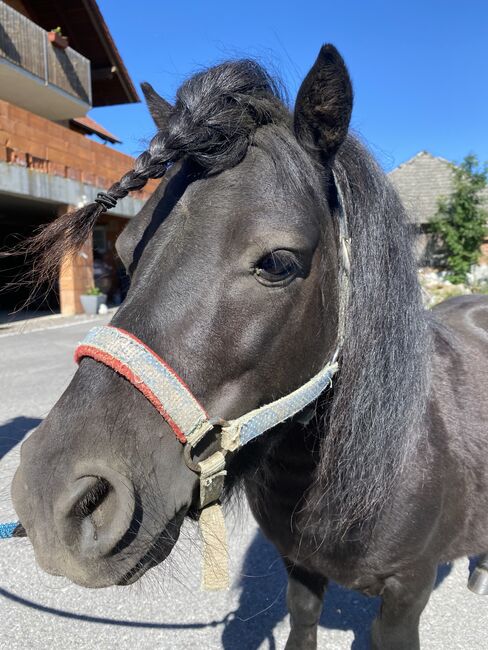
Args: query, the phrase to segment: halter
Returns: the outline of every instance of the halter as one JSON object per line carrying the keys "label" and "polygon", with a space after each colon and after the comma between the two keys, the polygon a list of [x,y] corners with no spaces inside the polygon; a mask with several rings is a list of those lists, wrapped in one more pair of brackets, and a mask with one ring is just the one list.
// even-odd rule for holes
{"label": "halter", "polygon": [[[292,392],[230,421],[210,416],[175,370],[142,341],[123,329],[110,325],[93,327],[75,350],[75,362],[80,363],[83,358],[91,358],[107,366],[128,380],[154,406],[171,428],[175,436],[184,446],[184,458],[188,467],[199,476],[200,488],[199,501],[200,523],[204,544],[203,586],[208,589],[220,589],[228,586],[228,563],[225,526],[219,500],[222,495],[226,473],[226,457],[229,452],[235,452],[264,433],[301,412],[318,399],[330,384],[339,367],[337,359],[344,339],[345,315],[349,294],[349,241],[341,191],[336,181],[338,198],[339,252],[339,302],[337,347],[331,361],[307,382]],[[219,429],[219,449],[203,460],[194,463],[191,452],[208,433]],[[0,537],[10,537],[18,524],[0,524]]]}
{"label": "halter", "polygon": [[[75,362],[80,363],[83,358],[88,357],[102,363],[125,378],[148,399],[172,429],[175,436],[184,446],[184,458],[187,466],[199,476],[200,489],[199,500],[200,516],[199,520],[204,542],[203,586],[207,589],[220,589],[228,586],[229,578],[225,525],[219,501],[222,494],[226,473],[226,454],[234,452],[272,428],[300,412],[317,399],[330,384],[333,376],[338,370],[337,360],[328,364],[306,383],[286,396],[251,411],[233,420],[227,421],[217,417],[212,418],[194,396],[186,384],[170,366],[145,344],[132,334],[118,327],[107,325],[92,328],[75,351]],[[220,428],[219,449],[205,459],[195,463],[192,458],[192,451],[209,432]]]}

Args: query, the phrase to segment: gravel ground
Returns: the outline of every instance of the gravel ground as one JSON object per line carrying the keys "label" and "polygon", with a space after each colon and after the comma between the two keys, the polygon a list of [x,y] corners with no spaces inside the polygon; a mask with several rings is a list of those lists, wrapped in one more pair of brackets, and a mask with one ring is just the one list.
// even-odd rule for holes
{"label": "gravel ground", "polygon": [[[74,650],[90,649],[125,650],[182,649],[271,650],[284,647],[288,629],[285,601],[285,575],[273,547],[261,537],[244,504],[239,512],[228,513],[233,582],[232,588],[226,593],[206,594],[200,592],[200,547],[196,528],[192,525],[185,526],[179,542],[165,565],[155,568],[134,586],[89,591],[43,573],[36,567],[28,540],[0,541],[0,647],[12,650],[67,648]],[[75,319],[49,323],[46,329],[11,331],[0,339],[0,521],[10,520],[14,516],[9,496],[9,484],[18,461],[18,443],[45,415],[67,384],[75,368],[72,358],[73,349],[88,328],[105,319],[96,317],[88,322]],[[473,595],[467,590],[468,560],[459,560],[454,565],[440,567],[438,585],[422,618],[421,632],[422,648],[432,650],[464,649],[469,650],[488,648],[488,599]],[[364,650],[368,648],[368,628],[379,602],[332,585],[327,597],[319,631],[319,648]]]}

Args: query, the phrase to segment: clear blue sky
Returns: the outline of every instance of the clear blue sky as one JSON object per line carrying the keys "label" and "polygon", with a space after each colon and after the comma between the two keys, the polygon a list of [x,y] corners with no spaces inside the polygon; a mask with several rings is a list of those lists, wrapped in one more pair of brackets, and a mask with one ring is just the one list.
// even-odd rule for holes
{"label": "clear blue sky", "polygon": [[[176,0],[97,0],[134,83],[148,80],[162,95],[171,100],[178,86],[188,75],[202,67],[236,56],[252,56],[279,73],[294,100],[300,82],[312,64],[322,42],[333,42],[343,54],[353,79],[356,99],[351,126],[370,146],[385,169],[389,170],[423,149],[456,162],[469,152],[477,153],[481,160],[488,160],[488,0],[336,0],[280,2],[273,0],[218,1]],[[155,130],[144,104],[93,109],[90,115],[124,140],[121,150],[137,156]]]}

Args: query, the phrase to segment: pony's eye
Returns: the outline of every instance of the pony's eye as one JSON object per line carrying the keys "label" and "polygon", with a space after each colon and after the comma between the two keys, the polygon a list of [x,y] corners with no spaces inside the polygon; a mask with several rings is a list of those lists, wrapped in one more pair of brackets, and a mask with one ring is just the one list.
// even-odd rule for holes
{"label": "pony's eye", "polygon": [[263,256],[254,267],[254,273],[258,280],[267,284],[281,282],[294,277],[299,267],[297,259],[290,251],[284,250],[278,250]]}

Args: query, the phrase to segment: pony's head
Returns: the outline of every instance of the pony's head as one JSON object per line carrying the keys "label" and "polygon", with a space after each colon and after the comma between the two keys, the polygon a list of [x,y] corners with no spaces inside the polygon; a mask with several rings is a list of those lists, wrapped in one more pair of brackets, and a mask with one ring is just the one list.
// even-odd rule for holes
{"label": "pony's head", "polygon": [[[112,323],[138,336],[177,371],[211,415],[232,418],[297,388],[326,363],[336,344],[337,245],[329,205],[336,200],[330,174],[334,155],[346,137],[352,106],[351,85],[343,60],[332,46],[325,46],[299,91],[294,116],[286,109],[275,82],[252,60],[225,63],[194,76],[179,89],[174,106],[168,104],[147,85],[143,88],[158,130],[148,149],[137,158],[134,168],[94,203],[48,227],[38,239],[46,264],[82,243],[98,215],[132,190],[141,189],[149,178],[163,178],[153,196],[120,236],[116,248],[131,277],[130,291]],[[154,408],[121,376],[91,359],[84,359],[67,390],[39,428],[22,446],[21,463],[13,483],[14,504],[42,567],[90,587],[130,581],[167,555],[176,540],[181,522],[196,504],[197,477],[184,463],[182,446]],[[196,454],[207,456],[213,443],[209,439]]]}
{"label": "pony's head", "polygon": [[[351,84],[344,62],[334,47],[325,45],[301,86],[293,114],[286,108],[275,82],[253,61],[227,62],[191,77],[179,90],[173,107],[146,85],[145,94],[158,130],[148,149],[137,158],[133,169],[92,204],[49,225],[34,241],[42,268],[49,272],[63,256],[82,245],[99,215],[152,177],[163,179],[138,216],[131,221],[117,241],[117,250],[131,278],[130,292],[111,323],[137,336],[175,369],[210,415],[231,419],[294,390],[322,368],[336,348],[338,319],[338,240],[335,216],[339,196],[344,195],[355,236],[375,268],[373,280],[360,285],[370,272],[363,264],[352,288],[351,302],[356,305],[350,332],[363,320],[368,335],[380,348],[394,330],[399,342],[391,358],[412,334],[410,304],[416,304],[408,255],[398,285],[380,276],[391,264],[401,265],[403,247],[394,245],[395,216],[384,226],[385,201],[399,213],[398,205],[362,148],[346,137],[352,108]],[[22,445],[21,462],[12,487],[15,507],[43,568],[90,587],[129,583],[166,557],[176,541],[182,520],[197,509],[198,478],[184,462],[182,445],[153,406],[128,381],[103,364],[84,358],[69,386],[40,427]],[[402,401],[403,385],[397,382],[398,404],[389,405],[388,421],[383,422],[366,387],[359,384],[370,370],[369,382],[388,381],[393,369],[389,358],[379,361],[356,336],[353,360],[350,342],[344,341],[342,374],[349,377],[341,403],[352,410],[350,421],[344,418],[344,408],[328,419],[336,446],[323,475],[338,461],[338,432],[341,427],[349,447],[343,452],[355,473],[350,447],[355,434],[384,424],[386,428],[373,450],[366,440],[361,453],[376,452],[377,467],[372,463],[373,485],[381,479],[378,459],[403,447],[386,438],[390,426],[397,433],[408,414]],[[395,316],[390,327],[373,307],[384,298]],[[197,460],[209,456],[217,442],[209,435],[195,451]],[[368,211],[356,192],[365,183],[369,202],[380,201]],[[413,371],[408,364],[402,368],[402,381],[409,382]],[[405,321],[405,337],[398,331],[400,310]],[[368,244],[362,232],[371,226],[373,243]],[[340,193],[333,178],[343,179]],[[369,485],[360,475],[357,484]],[[347,174],[355,175],[349,188]]]}

